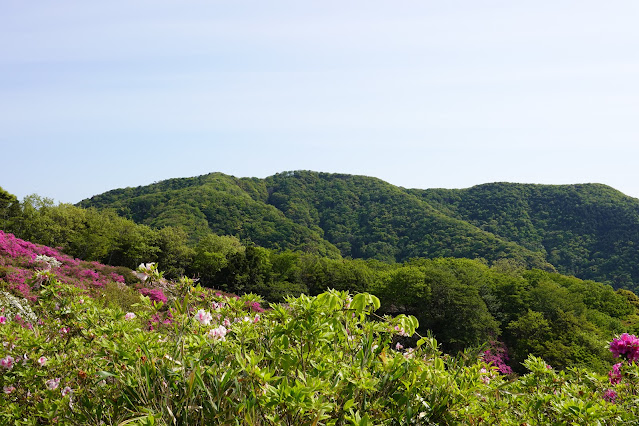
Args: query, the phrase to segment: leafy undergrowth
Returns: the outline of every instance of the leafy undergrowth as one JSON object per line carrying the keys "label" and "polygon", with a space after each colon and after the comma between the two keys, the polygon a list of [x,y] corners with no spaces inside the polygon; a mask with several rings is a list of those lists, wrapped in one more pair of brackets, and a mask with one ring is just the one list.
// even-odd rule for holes
{"label": "leafy undergrowth", "polygon": [[[639,413],[637,396],[639,339],[624,334],[610,344],[612,352],[625,360],[612,368],[609,377],[578,369],[554,370],[540,358],[529,357],[525,363],[529,372],[523,376],[504,375],[484,357],[451,357],[440,352],[435,338],[415,336],[417,321],[412,316],[379,317],[374,314],[380,303],[374,295],[330,291],[315,297],[289,298],[285,304],[272,304],[265,310],[259,297],[251,294],[239,297],[196,286],[191,279],[167,282],[154,264],[141,265],[137,273],[146,290],[132,290],[119,279],[108,280],[113,271],[101,265],[89,266],[52,250],[0,234],[4,241],[0,247],[4,272],[0,287],[0,374],[0,424],[23,425],[50,424],[160,425],[374,425],[489,424],[510,425],[533,424],[631,424]],[[25,289],[9,279],[6,271],[23,273]]]}

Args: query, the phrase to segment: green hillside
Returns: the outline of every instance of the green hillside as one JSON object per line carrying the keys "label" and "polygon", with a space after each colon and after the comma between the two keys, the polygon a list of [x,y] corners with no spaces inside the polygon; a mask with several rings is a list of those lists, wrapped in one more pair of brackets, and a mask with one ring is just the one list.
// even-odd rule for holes
{"label": "green hillside", "polygon": [[481,229],[540,253],[562,273],[609,283],[617,287],[633,287],[633,283],[639,282],[639,246],[639,200],[629,197],[614,189],[600,184],[560,185],[539,185],[503,183],[492,183],[461,190],[430,189],[408,191],[453,217],[466,221]]}
{"label": "green hillside", "polygon": [[180,226],[187,230],[194,241],[207,232],[247,239],[263,247],[279,249],[294,249],[326,255],[337,255],[336,246],[343,256],[393,262],[418,257],[450,257],[483,258],[490,261],[509,257],[531,267],[552,269],[541,254],[496,236],[464,221],[445,215],[414,195],[378,179],[368,177],[299,171],[279,174],[265,179],[239,179],[218,173],[193,178],[173,179],[143,187],[114,190],[81,202],[81,207],[112,208],[125,217],[153,227]]}
{"label": "green hillside", "polygon": [[239,178],[217,173],[191,178],[172,179],[146,186],[113,190],[80,202],[81,207],[111,208],[133,221],[154,227],[175,226],[186,230],[192,244],[211,231],[219,235],[232,235],[266,248],[299,250],[331,257],[348,257],[400,263],[413,258],[449,257],[483,259],[490,264],[501,259],[510,259],[523,266],[552,270],[635,290],[639,277],[639,201],[601,184],[561,185],[534,185],[503,183],[487,184],[460,190],[436,189],[405,189],[371,177],[303,171],[276,174],[265,179]]}

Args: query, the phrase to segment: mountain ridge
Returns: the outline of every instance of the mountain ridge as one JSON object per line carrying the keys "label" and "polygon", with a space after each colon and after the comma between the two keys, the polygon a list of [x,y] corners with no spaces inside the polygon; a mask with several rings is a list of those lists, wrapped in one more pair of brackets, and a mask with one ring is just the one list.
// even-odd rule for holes
{"label": "mountain ridge", "polygon": [[123,216],[153,227],[172,225],[185,228],[193,240],[206,231],[235,236],[268,248],[301,250],[326,255],[399,262],[418,257],[463,257],[484,259],[490,263],[503,258],[511,259],[526,266],[556,271],[609,283],[616,287],[634,288],[634,282],[639,282],[639,250],[639,201],[603,184],[581,184],[553,185],[500,182],[483,184],[463,189],[408,189],[368,176],[298,170],[280,173],[264,178],[239,178],[217,172],[190,178],[175,178],[144,186],[112,190],[77,203],[80,207],[112,208]]}

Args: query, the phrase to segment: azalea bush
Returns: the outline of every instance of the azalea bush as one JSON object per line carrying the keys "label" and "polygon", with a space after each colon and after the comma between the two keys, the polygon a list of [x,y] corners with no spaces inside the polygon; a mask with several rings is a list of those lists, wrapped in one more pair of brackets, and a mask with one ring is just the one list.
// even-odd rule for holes
{"label": "azalea bush", "polygon": [[[8,318],[0,323],[2,385],[0,424],[138,424],[339,425],[518,424],[599,424],[626,421],[636,414],[636,369],[624,366],[624,388],[617,385],[616,396],[610,397],[608,377],[573,369],[557,372],[539,358],[531,357],[525,363],[530,373],[518,378],[500,373],[498,366],[486,361],[485,353],[474,359],[442,355],[434,338],[414,336],[418,323],[412,316],[376,317],[379,300],[373,295],[330,291],[314,297],[301,296],[256,312],[253,308],[261,300],[255,295],[234,297],[196,286],[186,278],[172,287],[177,296],[169,307],[143,295],[130,313],[85,296],[82,289],[52,279],[40,288],[33,310],[38,319],[30,326]],[[153,321],[154,317],[170,314],[170,321]]]}
{"label": "azalea bush", "polygon": [[[156,264],[142,264],[136,271],[139,288],[127,286],[122,276],[102,265],[84,263],[1,233],[0,260],[6,271],[0,278],[0,424],[25,425],[52,424],[159,425],[294,425],[571,424],[617,424],[631,422],[639,413],[638,384],[639,338],[622,333],[609,344],[610,351],[623,362],[613,365],[607,376],[576,368],[557,370],[538,357],[530,356],[524,363],[528,373],[516,377],[505,363],[507,355],[504,345],[494,341],[484,348],[452,356],[442,353],[434,337],[417,335],[418,321],[413,315],[378,316],[380,301],[375,295],[332,290],[315,296],[288,297],[283,304],[267,304],[256,294],[235,295],[201,287],[192,279],[166,280]],[[8,280],[7,269],[24,277],[25,289]]]}

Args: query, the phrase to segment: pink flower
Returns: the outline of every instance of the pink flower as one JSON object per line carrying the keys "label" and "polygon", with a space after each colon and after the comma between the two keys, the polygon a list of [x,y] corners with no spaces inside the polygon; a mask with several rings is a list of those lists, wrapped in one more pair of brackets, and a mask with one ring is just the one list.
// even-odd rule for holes
{"label": "pink flower", "polygon": [[403,349],[403,345],[399,342],[397,342],[395,346],[395,348],[398,352],[399,351]]}
{"label": "pink flower", "polygon": [[610,383],[614,385],[620,383],[621,380],[623,375],[621,371],[620,370],[621,365],[622,367],[622,363],[618,363],[614,365],[613,366],[612,370],[608,373]]}
{"label": "pink flower", "polygon": [[195,314],[195,319],[203,325],[209,325],[212,319],[212,316],[210,312],[205,311],[201,309]]}
{"label": "pink flower", "polygon": [[409,336],[402,327],[396,326],[395,325],[395,330],[400,336],[407,337]]}
{"label": "pink flower", "polygon": [[14,358],[10,356],[8,356],[4,357],[6,358],[0,359],[0,366],[8,370],[11,370],[13,367],[15,360]]}
{"label": "pink flower", "polygon": [[626,333],[624,333],[610,343],[610,351],[613,353],[614,357],[620,357],[626,359],[630,363],[637,361],[639,361],[639,338],[633,335]]}
{"label": "pink flower", "polygon": [[614,403],[615,403],[617,396],[617,392],[611,389],[609,389],[604,393],[603,398],[603,399],[609,402]]}
{"label": "pink flower", "polygon": [[231,325],[231,323],[229,319],[227,318],[225,318],[223,322],[223,325],[227,328],[229,328]]}
{"label": "pink flower", "polygon": [[61,390],[62,397],[66,396],[68,394],[73,392],[73,390],[68,386],[67,386]]}
{"label": "pink flower", "polygon": [[9,386],[4,386],[3,388],[3,392],[6,394],[10,394],[17,389],[13,386],[11,385]]}
{"label": "pink flower", "polygon": [[227,329],[222,324],[218,327],[210,330],[207,336],[209,338],[216,341],[218,340],[223,341],[225,341],[225,337],[227,333]]}
{"label": "pink flower", "polygon": [[256,314],[254,319],[253,322],[254,323],[255,323],[259,322],[260,318],[259,314]]}
{"label": "pink flower", "polygon": [[4,316],[0,316],[0,324],[5,324],[7,322],[7,318]]}
{"label": "pink flower", "polygon": [[129,313],[125,314],[125,320],[131,320],[135,318],[137,318],[136,317],[135,313],[131,312],[127,312]]}
{"label": "pink flower", "polygon": [[37,361],[40,366],[44,366],[47,360],[44,356],[41,356]]}
{"label": "pink flower", "polygon": [[56,379],[51,379],[46,381],[45,383],[48,389],[50,390],[54,390],[58,388],[59,386],[60,378],[54,378]]}

